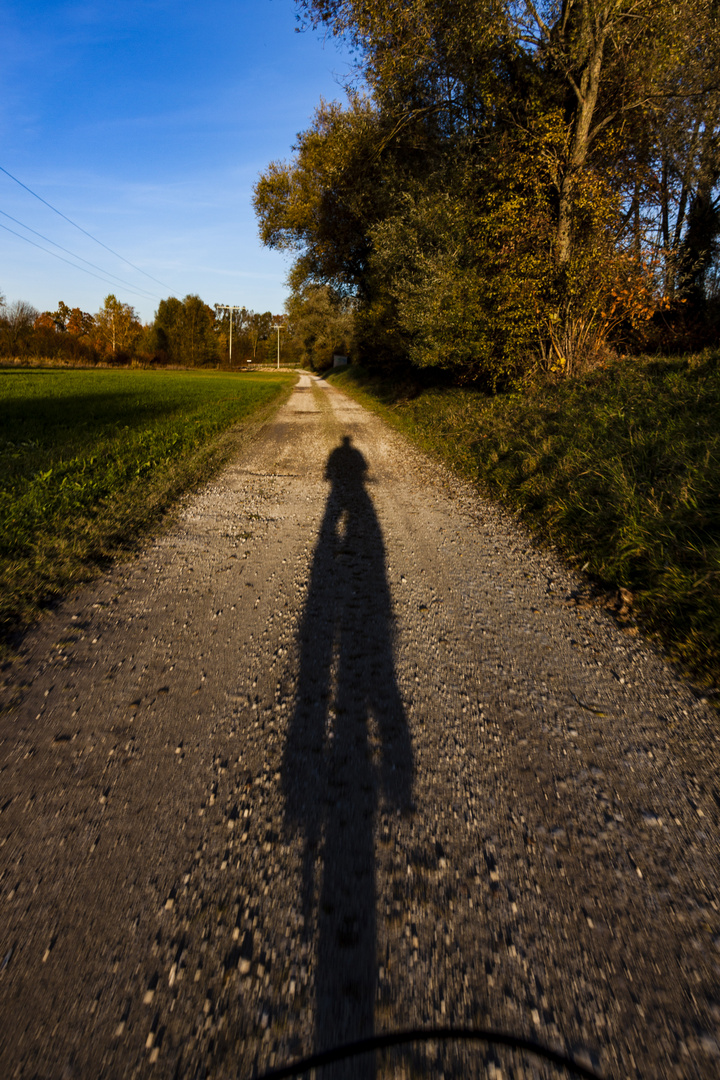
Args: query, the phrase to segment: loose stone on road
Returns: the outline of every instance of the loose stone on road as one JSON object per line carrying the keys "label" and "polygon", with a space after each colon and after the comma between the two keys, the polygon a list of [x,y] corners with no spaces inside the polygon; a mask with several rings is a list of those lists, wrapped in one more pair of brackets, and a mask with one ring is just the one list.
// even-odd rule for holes
{"label": "loose stone on road", "polygon": [[[407,1026],[494,1026],[560,1049],[607,1077],[708,1077],[720,1074],[719,784],[717,715],[640,638],[622,631],[605,613],[568,602],[579,581],[513,521],[324,381],[302,374],[288,403],[215,481],[186,501],[177,520],[137,557],[73,596],[26,637],[0,688],[0,1075],[7,1077],[245,1077],[343,1041]],[[563,1073],[527,1055],[479,1046],[431,1044],[361,1059],[332,1076],[558,1077]]]}

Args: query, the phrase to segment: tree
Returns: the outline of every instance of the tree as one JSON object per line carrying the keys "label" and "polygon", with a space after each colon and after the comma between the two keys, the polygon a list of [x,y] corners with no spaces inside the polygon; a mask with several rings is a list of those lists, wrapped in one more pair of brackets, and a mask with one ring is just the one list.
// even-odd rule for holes
{"label": "tree", "polygon": [[[243,307],[232,311],[233,323],[233,361],[257,362],[260,342],[267,340],[272,328],[272,316],[271,312],[257,313],[250,309]],[[230,314],[228,310],[215,305],[215,327],[220,348],[224,350],[229,348]]]}
{"label": "tree", "polygon": [[37,310],[27,302],[21,300],[5,305],[1,328],[5,355],[19,356],[27,353],[31,349],[33,325],[39,314]]}
{"label": "tree", "polygon": [[[95,323],[95,318],[90,314],[77,307],[71,309],[65,325],[66,333],[79,337],[90,337],[94,331]],[[133,311],[133,319],[136,319]]]}
{"label": "tree", "polygon": [[46,311],[39,314],[35,320],[33,325],[35,330],[37,330],[56,334],[62,331],[53,313]]}
{"label": "tree", "polygon": [[339,295],[326,285],[307,285],[304,289],[294,292],[286,304],[288,323],[289,350],[296,351],[297,359],[301,365],[316,370],[322,370],[332,365],[334,353],[348,356],[352,351],[354,335],[353,301]]}
{"label": "tree", "polygon": [[52,314],[57,327],[62,330],[67,330],[67,323],[71,314],[71,308],[61,300],[58,303],[58,310]]}
{"label": "tree", "polygon": [[[103,306],[94,318],[94,337],[100,349],[113,357],[120,353],[130,353],[142,330],[142,326],[133,307],[118,300],[114,294],[110,294],[105,298]],[[82,312],[79,319],[70,310],[67,314],[66,330],[72,333],[71,326],[82,325]]]}
{"label": "tree", "polygon": [[251,346],[253,362],[257,362],[258,356],[258,348],[261,341],[265,341],[269,338],[272,329],[273,319],[272,313],[268,311],[263,313],[250,312],[248,319],[248,335]]}
{"label": "tree", "polygon": [[251,347],[248,336],[250,313],[245,307],[235,306],[229,309],[215,303],[215,321],[214,325],[219,348],[224,354],[226,351],[230,360],[230,344],[232,340],[232,358],[234,365],[247,360],[251,352]]}
{"label": "tree", "polygon": [[[405,5],[386,0],[300,0],[309,25],[324,24],[335,35],[347,37],[361,54],[362,71],[382,112],[394,114],[396,133],[428,116],[441,116],[437,129],[452,138],[485,134],[503,113],[524,128],[529,114],[560,110],[565,134],[555,153],[557,204],[555,257],[561,267],[571,259],[574,197],[592,154],[605,131],[625,125],[629,117],[642,113],[645,127],[662,122],[677,101],[694,98],[695,112],[718,90],[717,70],[718,40],[714,0],[499,0],[413,0]],[[498,109],[498,93],[506,99],[510,109]],[[607,164],[607,142],[598,157]]]}
{"label": "tree", "polygon": [[220,358],[222,344],[217,332],[215,317],[215,312],[196,295],[190,293],[181,301],[174,297],[160,302],[153,325],[157,351],[167,354],[171,362],[191,367],[217,363]]}
{"label": "tree", "polygon": [[312,126],[299,135],[292,162],[272,162],[256,184],[253,202],[260,224],[261,238],[269,247],[296,253],[297,259],[291,277],[292,287],[301,287],[304,281],[328,284],[340,292],[353,292],[362,285],[369,249],[367,234],[368,223],[379,216],[383,189],[372,182],[378,139],[376,110],[368,100],[354,94],[346,110],[335,104],[321,103],[316,111]]}
{"label": "tree", "polygon": [[527,366],[538,351],[548,365],[568,371],[610,337],[626,334],[667,302],[668,286],[704,295],[716,264],[720,219],[718,211],[718,34],[714,0],[392,0],[301,0],[307,23],[347,38],[357,53],[366,96],[350,88],[347,106],[321,104],[310,128],[299,135],[291,161],[271,164],[255,187],[255,205],[265,243],[296,254],[290,281],[297,293],[320,284],[356,298],[360,349],[375,358],[389,343],[412,363],[452,368],[463,378],[495,379]]}
{"label": "tree", "polygon": [[183,327],[185,355],[190,366],[200,366],[207,363],[216,363],[218,356],[218,345],[217,338],[214,332],[214,311],[196,295],[190,294],[183,300]]}

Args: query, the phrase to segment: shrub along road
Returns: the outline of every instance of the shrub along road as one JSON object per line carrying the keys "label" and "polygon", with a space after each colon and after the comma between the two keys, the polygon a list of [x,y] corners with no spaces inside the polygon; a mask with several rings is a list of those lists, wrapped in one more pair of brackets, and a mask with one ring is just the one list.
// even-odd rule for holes
{"label": "shrub along road", "polygon": [[[411,1025],[491,1025],[564,1049],[607,1077],[708,1077],[719,1068],[720,979],[718,717],[638,638],[623,632],[604,614],[568,600],[579,583],[496,507],[481,500],[354,402],[318,380],[303,375],[291,397],[250,448],[185,506],[177,524],[99,584],[78,592],[28,636],[0,691],[0,873],[0,1070],[4,1076],[243,1076],[343,1040]],[[341,1075],[561,1076],[517,1052],[434,1045],[362,1060]]]}

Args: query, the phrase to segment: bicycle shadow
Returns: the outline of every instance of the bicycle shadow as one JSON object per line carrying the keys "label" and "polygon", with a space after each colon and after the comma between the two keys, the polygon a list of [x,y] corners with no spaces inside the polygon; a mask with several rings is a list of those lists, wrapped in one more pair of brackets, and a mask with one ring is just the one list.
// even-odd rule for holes
{"label": "bicycle shadow", "polygon": [[[393,619],[382,532],[364,480],[368,464],[347,435],[329,456],[325,474],[331,486],[313,562],[307,600],[299,633],[300,670],[296,703],[284,752],[283,775],[286,823],[302,832],[304,843],[302,898],[307,935],[317,926],[315,989],[315,1049],[319,1050],[373,1033],[377,981],[376,932],[375,817],[379,804],[402,810],[410,809],[413,775],[413,757],[407,721],[394,670]],[[369,1055],[342,1071],[368,1080],[375,1075],[374,1059]]]}

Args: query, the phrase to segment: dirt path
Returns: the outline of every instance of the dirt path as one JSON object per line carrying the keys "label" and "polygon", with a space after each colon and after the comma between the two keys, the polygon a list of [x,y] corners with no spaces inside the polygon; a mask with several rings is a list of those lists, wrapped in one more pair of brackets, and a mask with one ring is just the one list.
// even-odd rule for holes
{"label": "dirt path", "polygon": [[[510,1029],[572,1052],[609,1077],[710,1077],[720,1073],[720,980],[718,720],[647,648],[595,610],[581,611],[566,601],[576,582],[504,515],[446,476],[372,416],[327,385],[306,376],[251,450],[187,504],[176,526],[93,589],[77,594],[27,639],[20,661],[5,672],[0,727],[0,1071],[2,1077],[243,1077],[313,1049],[371,1032],[409,1025],[478,1024]],[[360,1062],[342,1076],[561,1076],[516,1054],[433,1047]]]}

